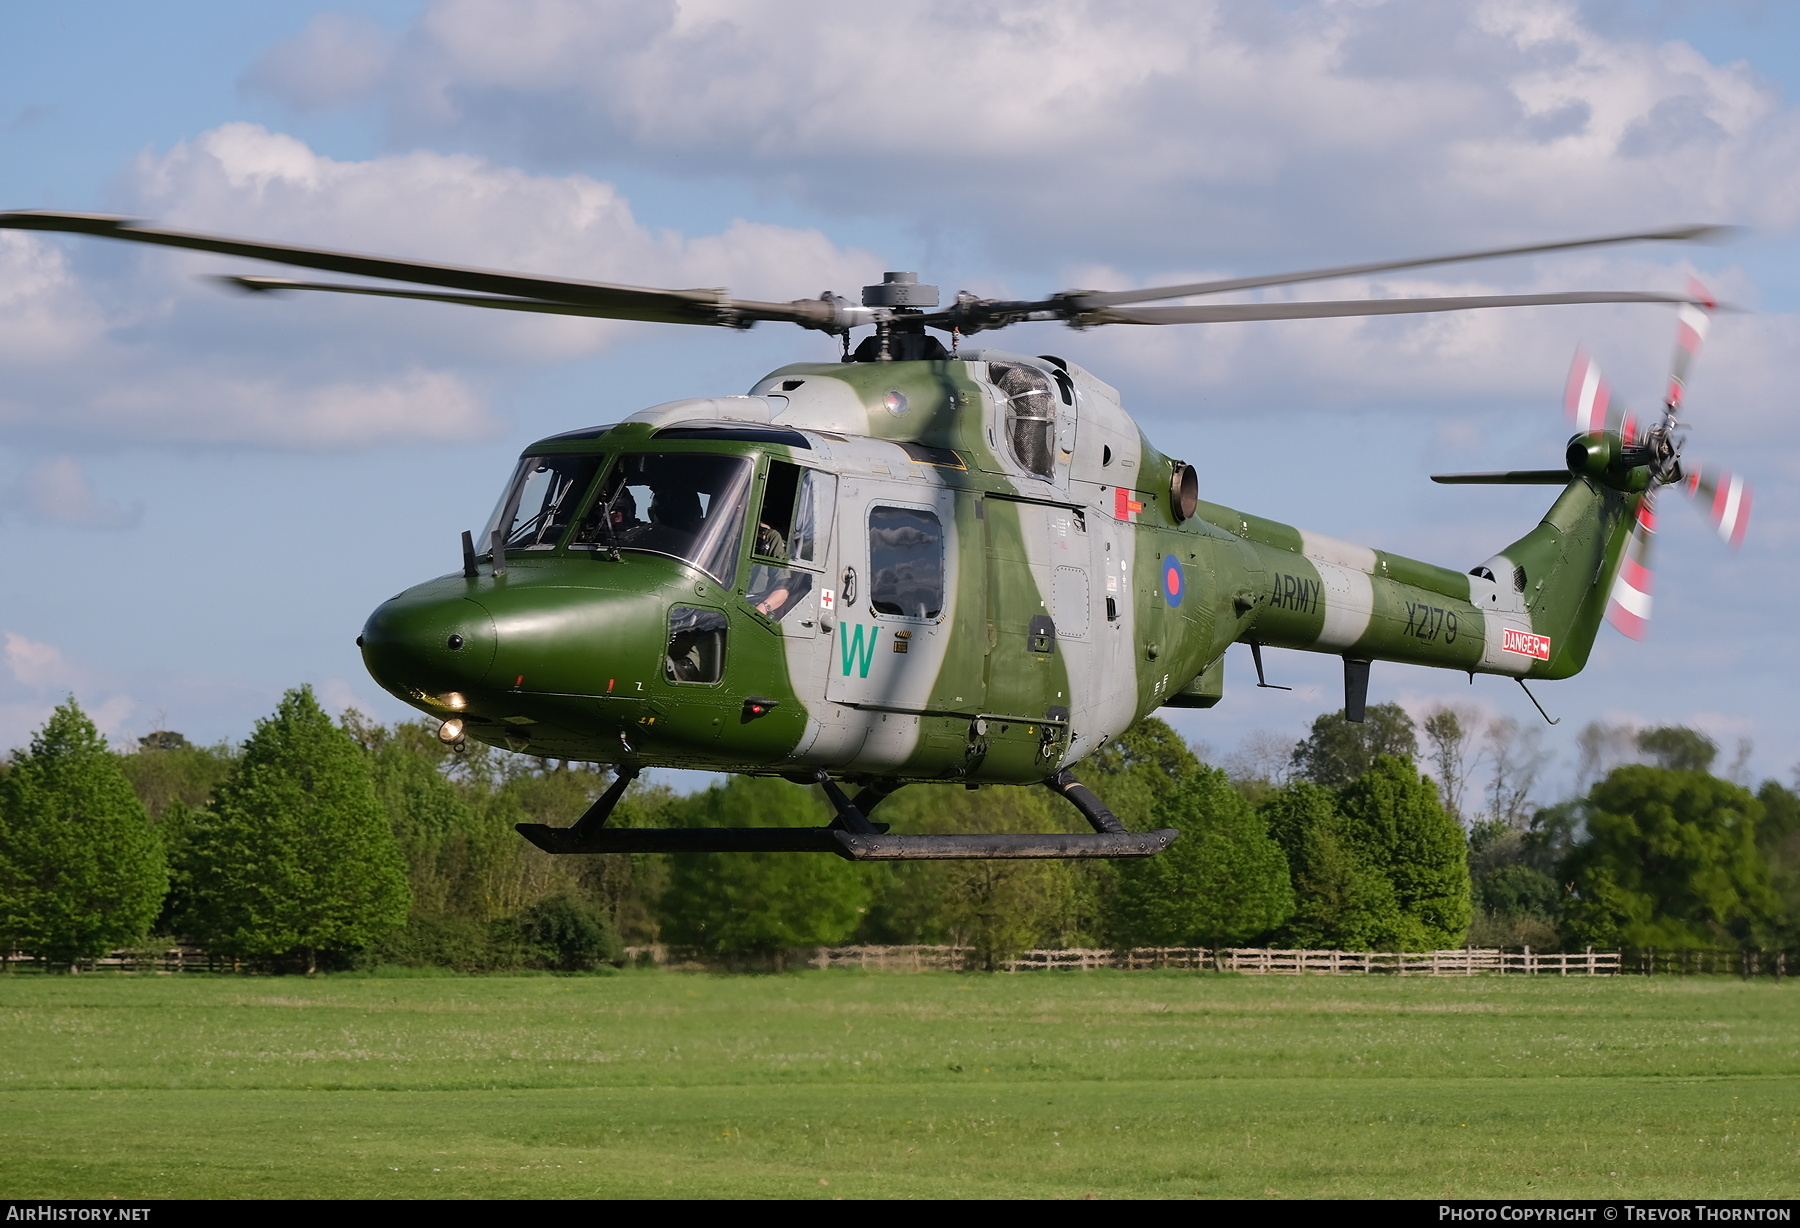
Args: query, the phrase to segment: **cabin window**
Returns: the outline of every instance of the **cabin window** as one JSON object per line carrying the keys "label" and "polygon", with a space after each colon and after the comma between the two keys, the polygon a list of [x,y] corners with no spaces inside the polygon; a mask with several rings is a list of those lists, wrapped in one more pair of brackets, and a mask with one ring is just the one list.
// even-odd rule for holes
{"label": "cabin window", "polygon": [[669,619],[669,633],[665,664],[665,675],[669,682],[692,684],[716,684],[722,679],[728,624],[725,615],[716,609],[678,605],[671,608]]}
{"label": "cabin window", "polygon": [[511,551],[554,549],[560,542],[605,457],[597,454],[565,454],[524,457],[477,545],[484,551],[490,548],[494,531],[502,531],[505,547]]}
{"label": "cabin window", "polygon": [[942,613],[944,602],[944,547],[941,523],[933,512],[911,508],[878,506],[871,509],[869,519],[870,565],[870,609],[877,614],[933,619]]}
{"label": "cabin window", "polygon": [[1005,431],[1012,455],[1019,465],[1030,473],[1047,480],[1054,475],[1055,393],[1048,378],[1037,368],[1014,363],[992,363],[989,376],[1005,398]]}
{"label": "cabin window", "polygon": [[753,474],[752,460],[739,456],[702,453],[623,454],[601,482],[600,490],[570,544],[662,554],[687,561],[729,588],[735,580],[743,522]]}

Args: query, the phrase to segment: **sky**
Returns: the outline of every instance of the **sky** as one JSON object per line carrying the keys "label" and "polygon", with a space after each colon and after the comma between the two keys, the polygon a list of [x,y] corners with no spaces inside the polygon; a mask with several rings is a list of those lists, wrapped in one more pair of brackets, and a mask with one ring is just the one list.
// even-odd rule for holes
{"label": "sky", "polygon": [[[1800,607],[1800,450],[1793,427],[1800,330],[1800,8],[1770,3],[1021,3],[803,4],[790,0],[536,1],[0,4],[0,206],[126,213],[182,228],[642,285],[719,286],[763,300],[856,292],[891,268],[990,297],[1161,284],[1702,222],[1739,227],[1723,245],[1634,247],[1433,269],[1268,292],[1270,299],[1681,287],[1696,275],[1726,303],[1689,385],[1689,453],[1746,475],[1756,491],[1748,541],[1734,554],[1676,497],[1662,509],[1654,629],[1642,644],[1605,629],[1584,674],[1535,688],[1555,727],[1511,683],[1378,663],[1370,698],[1536,727],[1548,794],[1572,780],[1584,725],[1692,724],[1751,775],[1788,778],[1800,755],[1792,611]],[[277,270],[237,260],[0,231],[0,533],[10,565],[0,593],[0,747],[22,745],[56,702],[73,693],[115,741],[170,727],[201,741],[238,740],[295,684],[390,720],[408,715],[364,674],[353,639],[370,610],[397,590],[457,566],[459,532],[482,522],[519,449],[532,439],[680,397],[742,392],[774,366],[834,356],[831,339],[770,325],[744,332],[463,311],[437,304],[235,297],[206,275]],[[1331,535],[1466,570],[1534,526],[1550,492],[1434,486],[1432,471],[1555,465],[1567,434],[1560,392],[1576,346],[1587,346],[1626,402],[1654,411],[1674,336],[1671,309],[1634,305],[1533,308],[1445,316],[1088,330],[1026,325],[994,340],[1007,349],[1064,354],[1112,384],[1158,446],[1197,465],[1205,498]],[[1219,756],[1293,742],[1342,695],[1336,658],[1270,651],[1268,691],[1233,648],[1221,706],[1162,714]]]}

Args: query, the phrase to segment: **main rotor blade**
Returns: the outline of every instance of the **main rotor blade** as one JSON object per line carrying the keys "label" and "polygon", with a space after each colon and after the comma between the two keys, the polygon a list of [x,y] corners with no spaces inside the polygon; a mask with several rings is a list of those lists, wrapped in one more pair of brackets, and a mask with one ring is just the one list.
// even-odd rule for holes
{"label": "main rotor blade", "polygon": [[786,304],[734,301],[719,289],[658,289],[427,263],[160,229],[124,217],[40,211],[0,212],[0,228],[64,232],[237,256],[320,270],[532,300],[597,308],[610,318],[694,324],[737,325],[758,320],[782,320],[814,327],[834,324],[834,308],[826,302],[803,300]]}
{"label": "main rotor blade", "polygon": [[1104,308],[1079,314],[1075,322],[1083,326],[1120,323],[1150,325],[1368,316],[1447,312],[1483,308],[1573,304],[1656,303],[1688,304],[1695,301],[1689,295],[1638,291],[1608,291],[1512,295],[1301,302],[1150,307],[1131,309]]}
{"label": "main rotor blade", "polygon": [[344,284],[303,282],[280,278],[252,276],[220,276],[217,281],[253,293],[278,293],[290,291],[318,291],[550,314],[600,318],[645,319],[640,314],[621,315],[611,308],[505,296],[469,295]]}
{"label": "main rotor blade", "polygon": [[1115,292],[1087,293],[1072,296],[1084,307],[1101,307],[1339,278],[1445,264],[1551,252],[1640,241],[1704,241],[1724,238],[1735,229],[1727,226],[1691,225],[1659,230],[1503,248],[1404,260],[1379,262],[1281,274],[1257,276]]}

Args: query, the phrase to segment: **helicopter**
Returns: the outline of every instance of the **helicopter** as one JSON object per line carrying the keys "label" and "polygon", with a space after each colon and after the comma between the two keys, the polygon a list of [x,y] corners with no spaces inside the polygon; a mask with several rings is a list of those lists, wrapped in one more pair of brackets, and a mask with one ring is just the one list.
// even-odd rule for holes
{"label": "helicopter", "polygon": [[[1347,720],[1362,721],[1375,660],[1515,678],[1561,680],[1583,669],[1603,618],[1641,638],[1649,620],[1655,495],[1670,486],[1706,500],[1722,538],[1741,542],[1752,500],[1742,478],[1705,466],[1683,467],[1677,411],[1715,303],[1704,288],[1338,301],[1167,305],[1167,300],[1630,242],[1710,240],[1723,228],[1695,226],[1119,292],[1066,291],[1033,301],[940,296],[912,272],[889,272],[854,303],[834,293],[784,303],[734,299],[721,289],[656,289],[424,263],[176,231],[106,214],[0,212],[0,228],[62,232],[242,257],[398,284],[332,283],[248,275],[220,279],[248,293],[330,292],[539,313],[735,328],[784,322],[840,338],[840,361],[784,365],[738,395],[674,400],[525,447],[487,523],[462,535],[460,569],[405,589],[372,612],[356,642],[377,684],[438,722],[441,740],[613,766],[615,781],[570,828],[521,823],[519,833],[546,852],[828,852],[851,860],[1148,857],[1167,849],[1177,831],[1129,832],[1071,769],[1160,706],[1210,708],[1223,700],[1225,650],[1248,644],[1261,687],[1265,646],[1341,656]],[[1203,501],[1195,467],[1154,447],[1103,380],[1066,358],[966,346],[965,339],[1026,321],[1061,321],[1079,328],[1360,316],[1579,303],[1675,304],[1679,337],[1661,417],[1640,429],[1586,354],[1578,354],[1565,401],[1574,430],[1559,468],[1434,476],[1438,482],[1547,485],[1561,488],[1538,526],[1471,569],[1448,569]],[[637,829],[606,825],[626,789],[649,766],[780,776],[823,789],[837,817],[816,828]],[[1071,801],[1091,833],[897,834],[871,816],[895,789],[921,783],[1044,785]]]}

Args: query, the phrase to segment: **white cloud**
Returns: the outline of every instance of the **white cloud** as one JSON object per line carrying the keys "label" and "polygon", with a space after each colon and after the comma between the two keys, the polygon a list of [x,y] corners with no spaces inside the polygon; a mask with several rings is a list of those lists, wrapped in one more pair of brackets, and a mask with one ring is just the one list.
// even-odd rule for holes
{"label": "white cloud", "polygon": [[[692,238],[643,226],[616,187],[585,175],[537,175],[468,155],[417,151],[363,161],[339,161],[320,155],[295,138],[248,123],[228,123],[158,156],[141,157],[135,171],[134,203],[173,227],[254,232],[281,241],[341,246],[433,260],[629,284],[755,287],[756,293],[778,298],[813,296],[823,283],[852,284],[880,266],[878,256],[842,251],[820,232],[738,222],[717,235]],[[565,328],[564,353],[590,353],[626,326],[612,322],[528,319],[500,312],[477,320],[481,331],[541,332],[546,323]]]}
{"label": "white cloud", "polygon": [[1599,33],[1572,4],[1546,0],[1445,6],[1426,0],[1284,6],[1186,0],[1131,4],[928,1],[900,6],[814,5],[795,0],[677,0],[625,6],[592,0],[435,0],[395,45],[373,27],[352,41],[358,61],[385,56],[381,81],[346,94],[333,88],[349,51],[312,29],[270,54],[286,67],[262,86],[301,106],[379,98],[397,138],[488,150],[561,168],[628,160],[681,177],[745,176],[829,211],[906,217],[926,228],[975,228],[996,248],[1041,267],[1048,242],[1070,252],[1139,260],[1149,253],[1412,247],[1699,216],[1787,227],[1800,215],[1800,121],[1746,64],[1713,65],[1688,46]]}
{"label": "white cloud", "polygon": [[337,714],[353,708],[371,719],[381,720],[381,708],[362,697],[357,686],[342,678],[332,677],[318,683],[316,687],[322,707],[328,712]]}
{"label": "white cloud", "polygon": [[294,105],[312,111],[327,110],[357,101],[378,86],[389,64],[389,38],[381,26],[361,16],[325,12],[314,17],[300,34],[268,51],[241,79],[240,88],[270,92]]}
{"label": "white cloud", "polygon": [[[536,165],[597,167],[636,162],[678,179],[758,183],[822,214],[883,214],[926,233],[974,234],[984,246],[970,289],[1003,296],[1080,286],[1160,285],[1212,275],[1698,219],[1790,227],[1800,215],[1800,116],[1746,64],[1713,65],[1690,47],[1599,31],[1572,3],[1317,3],[1285,8],[1222,2],[1032,5],[1001,1],[820,8],[788,0],[676,0],[630,7],[580,0],[435,0],[397,41],[370,26],[366,54],[387,56],[383,77],[342,102],[379,99],[396,139],[475,149]],[[1599,353],[1622,394],[1648,411],[1660,391],[1672,323],[1661,309],[1630,307],[1481,312],[1447,316],[1097,331],[1073,342],[1047,328],[994,337],[1001,348],[1066,350],[1097,372],[1185,415],[1309,406],[1516,407],[1523,435],[1557,442],[1561,377],[1578,342]],[[1696,385],[1694,408],[1731,407],[1702,423],[1708,451],[1759,446],[1786,408],[1800,319],[1726,317]],[[1680,288],[1679,249],[1627,249],[1311,287],[1273,297],[1520,292],[1533,289]],[[462,244],[501,265],[531,267],[539,253],[504,236],[520,202],[505,198],[481,234],[424,231],[434,252]],[[761,298],[817,292],[731,258],[727,249],[698,262]],[[304,106],[309,72],[337,72],[310,32],[279,49]],[[279,174],[308,185],[331,179],[294,154]],[[1753,304],[1752,279],[1731,269],[1717,291]],[[224,155],[242,179],[274,156]],[[824,283],[853,292],[862,270],[837,267]],[[625,270],[614,251],[595,267]]]}
{"label": "white cloud", "polygon": [[[11,631],[4,632],[4,663],[15,686],[4,688],[16,694],[0,696],[0,746],[21,746],[44,723],[57,703],[72,695],[84,695],[83,708],[104,736],[117,737],[137,707],[133,698],[112,686],[91,667],[69,659],[59,646]],[[18,696],[17,689],[29,693]]]}
{"label": "white cloud", "polygon": [[[341,449],[397,442],[442,442],[483,438],[499,429],[487,407],[484,384],[517,362],[566,359],[599,352],[647,326],[316,295],[248,299],[196,281],[192,274],[268,269],[253,262],[157,250],[120,262],[87,260],[55,238],[0,233],[0,323],[21,322],[17,344],[0,340],[0,424],[68,449],[141,442]],[[233,122],[136,163],[126,190],[130,209],[171,226],[618,282],[677,286],[744,285],[775,298],[813,296],[825,285],[859,284],[881,265],[875,256],[841,249],[816,231],[739,222],[716,234],[691,237],[641,226],[616,188],[588,177],[534,175],[465,155],[414,153],[360,161],[330,160],[292,137]]]}
{"label": "white cloud", "polygon": [[76,358],[101,338],[106,326],[105,315],[69,269],[67,259],[61,251],[29,235],[15,231],[0,231],[0,362],[10,367],[36,367],[64,363]]}
{"label": "white cloud", "polygon": [[38,690],[74,685],[75,675],[59,648],[49,643],[32,640],[18,633],[7,631],[5,635],[5,657],[9,671],[19,684]]}
{"label": "white cloud", "polygon": [[134,527],[141,519],[143,507],[135,505],[128,509],[98,496],[81,462],[72,456],[56,456],[41,461],[28,468],[10,487],[0,488],[0,505],[17,509],[42,522],[76,527],[114,529]]}

